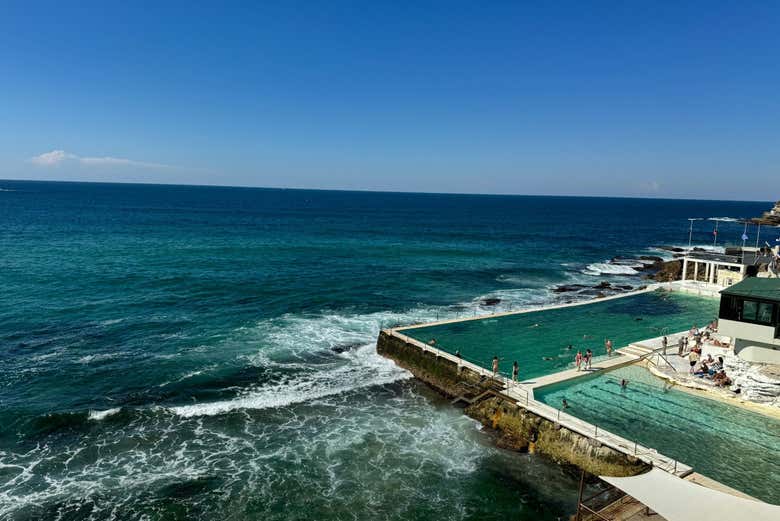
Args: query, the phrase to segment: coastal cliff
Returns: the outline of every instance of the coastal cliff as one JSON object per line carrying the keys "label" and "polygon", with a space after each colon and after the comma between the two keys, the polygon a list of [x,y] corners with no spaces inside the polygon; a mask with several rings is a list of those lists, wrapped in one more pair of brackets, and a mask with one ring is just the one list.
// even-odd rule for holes
{"label": "coastal cliff", "polygon": [[419,348],[382,330],[377,341],[377,353],[393,360],[396,364],[408,370],[417,378],[448,398],[459,398],[470,404],[463,410],[467,415],[479,421],[486,427],[495,431],[498,437],[497,443],[500,447],[521,451],[535,451],[561,464],[573,465],[595,475],[628,476],[635,475],[648,470],[649,466],[639,459],[622,453],[518,406],[515,400],[505,396],[497,389],[492,379],[484,377],[466,367],[459,368],[456,363]]}

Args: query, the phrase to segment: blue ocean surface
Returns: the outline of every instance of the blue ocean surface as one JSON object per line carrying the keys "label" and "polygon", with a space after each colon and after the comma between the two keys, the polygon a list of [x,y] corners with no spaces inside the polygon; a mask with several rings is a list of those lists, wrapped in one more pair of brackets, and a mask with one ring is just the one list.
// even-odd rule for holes
{"label": "blue ocean surface", "polygon": [[[500,450],[480,427],[374,350],[379,327],[529,306],[588,296],[553,293],[557,284],[595,284],[604,280],[635,287],[645,283],[636,268],[639,255],[667,255],[653,246],[688,244],[688,217],[750,217],[770,208],[770,203],[348,192],[177,186],[0,181],[0,519],[461,519],[560,519],[574,512],[578,476],[540,457]],[[742,224],[722,222],[718,241],[741,243]],[[713,245],[712,223],[702,222],[694,229],[693,244]],[[630,260],[609,263],[617,255]]]}

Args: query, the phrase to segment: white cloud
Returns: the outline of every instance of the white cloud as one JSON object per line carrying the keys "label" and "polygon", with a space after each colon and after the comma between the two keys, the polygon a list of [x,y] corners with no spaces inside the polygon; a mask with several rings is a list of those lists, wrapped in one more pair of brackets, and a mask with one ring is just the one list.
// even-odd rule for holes
{"label": "white cloud", "polygon": [[30,159],[31,162],[40,166],[50,166],[55,165],[70,159],[77,159],[77,157],[62,150],[53,150],[53,151],[41,154]]}
{"label": "white cloud", "polygon": [[171,166],[163,164],[138,161],[124,158],[119,158],[107,156],[103,157],[96,157],[80,156],[61,150],[53,150],[34,157],[30,158],[30,162],[38,166],[49,167],[58,165],[67,162],[76,162],[84,165],[97,166],[128,166],[144,168],[155,168],[159,169],[168,168],[175,168]]}

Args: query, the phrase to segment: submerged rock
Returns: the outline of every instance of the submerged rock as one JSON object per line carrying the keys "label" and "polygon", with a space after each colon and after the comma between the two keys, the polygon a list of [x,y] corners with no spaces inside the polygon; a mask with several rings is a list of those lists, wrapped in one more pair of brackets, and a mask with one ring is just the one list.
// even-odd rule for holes
{"label": "submerged rock", "polygon": [[552,291],[556,293],[569,292],[585,290],[588,286],[580,284],[570,284],[568,285],[560,285],[555,287]]}
{"label": "submerged rock", "polygon": [[498,304],[501,302],[501,298],[491,297],[489,298],[485,298],[481,300],[481,305],[484,306],[493,306]]}

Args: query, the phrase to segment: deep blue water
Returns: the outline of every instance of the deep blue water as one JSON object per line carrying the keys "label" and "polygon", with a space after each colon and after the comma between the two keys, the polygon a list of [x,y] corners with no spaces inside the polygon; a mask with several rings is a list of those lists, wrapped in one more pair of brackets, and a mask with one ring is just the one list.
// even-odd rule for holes
{"label": "deep blue water", "polygon": [[[549,291],[554,284],[614,281],[636,286],[643,282],[628,265],[604,264],[615,255],[655,255],[652,245],[688,243],[688,216],[758,216],[770,203],[372,193],[202,187],[0,181],[0,519],[183,519],[224,516],[234,519],[506,519],[553,519],[570,514],[576,495],[577,477],[541,458],[501,451],[469,420],[373,351],[379,327],[491,310],[479,303],[485,297],[501,298],[499,306],[516,307],[566,298]],[[723,222],[718,241],[738,242],[743,226]],[[699,223],[694,243],[712,245],[712,223]]]}

